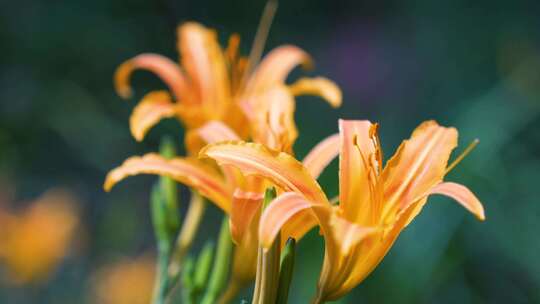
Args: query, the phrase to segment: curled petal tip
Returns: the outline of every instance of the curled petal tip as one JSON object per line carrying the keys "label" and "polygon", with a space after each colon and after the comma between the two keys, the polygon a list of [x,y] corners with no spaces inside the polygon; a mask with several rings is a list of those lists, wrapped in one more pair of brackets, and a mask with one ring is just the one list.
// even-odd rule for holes
{"label": "curled petal tip", "polygon": [[338,85],[332,81],[326,78],[322,77],[316,77],[314,78],[302,78],[290,86],[290,89],[293,95],[313,95],[318,96],[326,100],[332,107],[336,108],[341,106],[342,100],[342,93]]}
{"label": "curled petal tip", "polygon": [[483,221],[486,219],[485,214],[484,207],[475,195],[466,187],[460,184],[455,183],[451,182],[443,182],[434,187],[431,191],[432,194],[438,194],[448,196],[456,201],[470,212],[475,215],[478,220]]}
{"label": "curled petal tip", "polygon": [[134,67],[130,59],[120,65],[115,72],[114,77],[114,85],[116,92],[121,98],[126,99],[130,98],[133,92],[130,86],[129,81],[130,76],[133,71]]}
{"label": "curled petal tip", "polygon": [[131,89],[132,88],[126,87],[122,87],[124,88],[117,88],[117,93],[120,97],[124,99],[128,99],[132,97],[133,93]]}
{"label": "curled petal tip", "polygon": [[103,188],[105,192],[110,192],[112,188],[116,182],[114,181],[113,180],[111,174],[113,172],[110,172],[107,176],[103,185]]}
{"label": "curled petal tip", "polygon": [[135,108],[130,118],[130,130],[134,138],[138,141],[142,141],[149,130],[160,121],[163,119],[172,117],[176,114],[177,110],[174,103],[172,102],[171,97],[166,91],[155,91],[147,94],[143,99]]}

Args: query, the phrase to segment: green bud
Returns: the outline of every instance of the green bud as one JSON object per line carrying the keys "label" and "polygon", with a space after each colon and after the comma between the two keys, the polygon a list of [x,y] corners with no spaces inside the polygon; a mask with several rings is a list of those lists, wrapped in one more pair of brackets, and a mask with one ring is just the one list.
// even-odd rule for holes
{"label": "green bud", "polygon": [[278,293],[276,301],[276,304],[286,304],[287,302],[289,291],[293,273],[295,257],[295,252],[296,242],[294,238],[289,237],[287,241],[284,249],[281,256],[280,269],[278,289]]}

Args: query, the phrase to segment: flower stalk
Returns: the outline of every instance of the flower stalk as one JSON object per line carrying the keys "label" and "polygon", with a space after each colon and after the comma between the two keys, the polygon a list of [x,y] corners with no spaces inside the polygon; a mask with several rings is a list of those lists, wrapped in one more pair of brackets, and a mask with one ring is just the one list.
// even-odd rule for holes
{"label": "flower stalk", "polygon": [[[259,247],[258,256],[256,280],[252,304],[272,304],[276,303],[278,283],[279,279],[280,247],[281,243],[279,234],[270,247],[267,249]],[[276,192],[275,188],[270,188],[266,190],[263,206],[265,209],[276,196]]]}
{"label": "flower stalk", "polygon": [[229,217],[224,217],[221,227],[216,254],[216,255],[206,291],[202,299],[201,304],[214,304],[220,295],[226,284],[229,273],[232,250],[233,245],[229,229]]}
{"label": "flower stalk", "polygon": [[[165,206],[167,210],[166,219],[167,223],[166,224],[169,231],[171,235],[175,235],[180,227],[180,219],[178,211],[179,206],[177,185],[175,181],[169,177],[165,176],[160,176],[160,184],[161,190],[163,194]],[[176,149],[173,141],[171,137],[166,136],[161,140],[160,149],[160,153],[163,157],[167,159],[173,159],[176,155]]]}
{"label": "flower stalk", "polygon": [[182,290],[181,295],[182,299],[182,303],[191,304],[195,303],[196,298],[194,282],[193,276],[194,272],[195,263],[193,258],[190,256],[185,259],[185,260],[183,269],[181,275]]}
{"label": "flower stalk", "polygon": [[167,270],[170,252],[171,242],[171,236],[167,228],[167,214],[165,200],[163,196],[162,190],[157,184],[152,188],[151,199],[151,205],[152,221],[157,244],[157,266],[155,283],[154,287],[153,302],[155,304],[164,304],[167,288],[169,283]]}
{"label": "flower stalk", "polygon": [[192,244],[206,209],[206,203],[203,197],[197,191],[191,191],[191,197],[188,209],[181,229],[177,238],[174,250],[168,270],[171,277],[175,277],[181,272],[182,263]]}
{"label": "flower stalk", "polygon": [[[157,267],[153,299],[153,303],[158,304],[164,304],[171,281],[168,272],[169,263],[172,249],[172,244],[180,224],[178,210],[178,196],[176,182],[170,178],[165,176],[161,176],[159,182],[153,187],[151,195],[151,207],[152,219],[157,245]],[[170,137],[164,137],[161,142],[160,149],[161,155],[165,158],[170,159],[176,156],[176,150],[173,142]]]}
{"label": "flower stalk", "polygon": [[201,293],[205,290],[212,264],[214,251],[214,244],[212,241],[208,241],[199,254],[196,260],[191,256],[189,256],[185,259],[182,270],[181,277],[182,290],[181,294],[182,298],[182,303],[191,304],[196,303]]}
{"label": "flower stalk", "polygon": [[277,294],[276,304],[286,304],[287,302],[290,286],[292,279],[295,260],[296,242],[294,238],[289,237],[286,243],[283,251],[281,257],[279,277],[279,281],[278,285]]}

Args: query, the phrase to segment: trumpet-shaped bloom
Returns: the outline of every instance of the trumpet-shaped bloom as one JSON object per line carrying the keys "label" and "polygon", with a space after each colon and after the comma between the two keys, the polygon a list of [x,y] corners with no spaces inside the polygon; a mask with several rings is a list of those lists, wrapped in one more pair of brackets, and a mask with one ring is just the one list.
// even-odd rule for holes
{"label": "trumpet-shaped bloom", "polygon": [[[410,139],[403,142],[393,157],[383,166],[382,153],[377,132],[378,125],[365,121],[352,121],[340,120],[339,144],[321,145],[317,161],[310,160],[303,163],[312,165],[311,170],[288,154],[271,150],[261,145],[249,143],[222,143],[211,145],[202,150],[200,154],[214,159],[223,166],[234,166],[246,175],[264,177],[284,191],[264,211],[259,229],[259,238],[263,246],[268,248],[280,230],[282,236],[301,236],[315,225],[319,226],[325,239],[325,257],[318,285],[317,301],[333,300],[342,296],[363,280],[382,260],[400,233],[423,208],[429,195],[440,194],[451,197],[479,218],[484,220],[484,210],[477,198],[463,185],[443,181],[444,176],[453,165],[447,166],[450,155],[457,144],[457,131],[453,128],[440,127],[434,120],[423,123],[413,133]],[[331,205],[310,171],[322,168],[339,150],[339,205]]]}
{"label": "trumpet-shaped bloom", "polygon": [[44,280],[57,266],[63,257],[67,254],[69,246],[79,221],[75,205],[76,200],[70,193],[60,190],[51,190],[45,194],[20,213],[14,214],[7,211],[0,210],[0,220],[2,224],[2,230],[0,234],[0,259],[7,267],[10,273],[10,277],[14,283],[25,283]]}
{"label": "trumpet-shaped bloom", "polygon": [[[162,119],[174,117],[178,118],[188,130],[202,126],[207,122],[216,120],[224,123],[242,138],[254,138],[269,137],[268,129],[261,127],[261,119],[266,120],[270,112],[270,105],[279,107],[280,111],[270,117],[275,128],[279,119],[285,117],[287,124],[284,130],[277,130],[276,136],[287,137],[286,144],[290,146],[296,137],[296,130],[292,121],[292,116],[294,109],[294,96],[308,94],[321,96],[333,106],[339,106],[341,102],[341,91],[332,81],[322,77],[302,78],[292,85],[285,85],[286,79],[291,70],[298,65],[310,66],[311,60],[307,53],[295,46],[287,45],[276,48],[267,55],[257,67],[247,70],[247,65],[254,65],[244,57],[239,55],[240,38],[237,34],[230,37],[228,47],[224,50],[220,47],[216,32],[194,22],[188,22],[178,27],[178,49],[181,59],[180,64],[158,54],[141,54],[123,63],[117,70],[115,76],[115,87],[120,96],[127,98],[131,96],[130,77],[134,70],[141,69],[154,73],[167,85],[169,91],[157,91],[148,93],[135,108],[130,119],[130,128],[133,136],[139,141],[143,139],[148,130]],[[191,152],[197,152],[196,148],[187,145]],[[280,105],[274,105],[278,100]],[[276,147],[277,142],[271,146]]]}
{"label": "trumpet-shaped bloom", "polygon": [[[294,120],[295,96],[306,94],[321,96],[335,107],[341,105],[341,90],[331,81],[322,77],[302,78],[290,85],[286,85],[286,77],[298,65],[311,66],[311,60],[308,54],[296,46],[286,45],[274,49],[256,66],[245,58],[239,55],[239,36],[231,35],[226,51],[220,48],[215,32],[197,23],[189,22],[178,27],[178,49],[181,56],[181,66],[162,56],[153,54],[143,54],[129,60],[119,67],[115,76],[115,86],[120,96],[128,97],[132,94],[129,82],[131,73],[137,69],[149,70],[161,78],[172,92],[158,91],[147,94],[134,110],[130,120],[130,126],[133,136],[138,140],[142,140],[147,131],[162,118],[177,117],[187,128],[186,145],[191,154],[195,154],[208,143],[249,139],[277,150],[292,153],[292,147],[298,135]],[[230,216],[232,237],[237,245],[233,267],[233,279],[242,284],[252,279],[255,273],[258,242],[258,227],[263,192],[266,184],[258,177],[243,177],[236,169],[224,166],[217,170],[205,161],[188,158],[178,158],[167,160],[155,154],[140,157],[132,157],[108,174],[104,186],[106,190],[127,176],[139,174],[155,174],[168,176],[200,192]],[[313,167],[321,166],[312,156]]]}
{"label": "trumpet-shaped bloom", "polygon": [[[166,159],[155,154],[151,154],[143,157],[133,157],[125,161],[123,165],[111,171],[108,175],[105,182],[105,189],[108,190],[118,182],[130,175],[141,174],[156,174],[170,177],[198,191],[204,196],[213,202],[230,216],[232,238],[237,245],[233,265],[233,275],[232,288],[238,288],[254,278],[256,267],[257,249],[259,245],[258,231],[263,193],[268,185],[264,180],[257,176],[244,176],[236,169],[229,166],[221,166],[221,173],[201,160],[185,158]],[[305,158],[305,165],[310,171],[311,176],[315,178],[321,173],[323,169],[337,154],[337,150],[333,149],[339,142],[339,137],[334,135],[325,140],[313,148],[312,152]],[[236,143],[239,139],[235,133],[225,125],[219,122],[212,122],[197,130],[198,139],[211,143],[225,142]],[[303,221],[310,221],[310,228],[314,223],[312,217],[306,217]]]}

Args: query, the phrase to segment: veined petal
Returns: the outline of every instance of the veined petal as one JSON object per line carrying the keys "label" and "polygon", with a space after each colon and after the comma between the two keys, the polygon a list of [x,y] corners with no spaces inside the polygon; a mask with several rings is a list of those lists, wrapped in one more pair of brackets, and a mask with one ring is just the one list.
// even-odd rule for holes
{"label": "veined petal", "polygon": [[281,85],[273,88],[269,90],[264,94],[259,97],[259,105],[256,112],[256,117],[252,120],[253,130],[253,141],[261,143],[272,149],[292,153],[292,146],[298,135],[298,132],[294,120],[295,103],[294,98],[287,88]]}
{"label": "veined petal", "polygon": [[196,91],[197,102],[202,104],[209,114],[214,113],[218,117],[222,115],[230,98],[228,74],[225,59],[222,51],[217,39],[215,31],[209,29],[195,22],[188,22],[178,26],[178,46],[181,56],[182,64],[185,68]]}
{"label": "veined petal", "polygon": [[233,195],[230,217],[231,231],[233,241],[238,244],[242,241],[247,230],[250,226],[255,215],[260,209],[264,197],[263,193],[247,192],[240,189],[236,189]]}
{"label": "veined petal", "polygon": [[136,156],[129,158],[120,166],[110,171],[106,178],[104,185],[104,190],[109,191],[117,183],[129,176],[144,174],[153,174],[166,176],[195,189],[202,195],[208,198],[227,213],[230,211],[230,200],[231,192],[222,177],[211,167],[196,159],[186,158],[182,158],[166,159],[157,154],[152,153],[141,157]]}
{"label": "veined petal", "polygon": [[314,178],[318,178],[322,172],[335,157],[339,154],[340,146],[339,144],[341,139],[339,134],[335,134],[328,137],[316,145],[308,154],[303,160],[302,162],[304,166],[311,174]]}
{"label": "veined petal", "polygon": [[259,229],[259,238],[261,245],[265,248],[269,248],[272,244],[277,235],[283,226],[292,218],[304,211],[311,209],[313,203],[305,199],[305,197],[298,193],[292,192],[287,192],[274,199],[264,211],[261,217]]}
{"label": "veined petal", "polygon": [[415,199],[426,193],[443,179],[448,160],[452,150],[456,147],[458,134],[454,128],[447,128],[440,126],[434,121],[427,121],[420,125],[413,133],[410,139],[403,142],[394,156],[388,162],[383,172],[381,177],[384,183],[385,210],[385,214],[392,216],[397,210],[405,208],[409,204]]}
{"label": "veined petal", "polygon": [[[224,141],[240,140],[237,134],[225,124],[219,121],[211,121],[201,127],[187,132],[185,140],[186,146],[191,155],[197,155],[202,148],[207,145]],[[237,169],[230,166],[222,166],[221,169],[227,182],[232,189],[239,188],[244,189],[245,179]]]}
{"label": "veined petal", "polygon": [[173,117],[176,113],[175,105],[171,100],[169,93],[165,91],[156,91],[148,94],[139,103],[134,109],[130,117],[130,129],[133,136],[137,141],[142,141],[149,129],[159,122],[161,119]]}
{"label": "veined petal", "polygon": [[210,121],[201,127],[196,129],[191,130],[187,132],[185,142],[188,150],[195,156],[200,150],[200,149],[206,145],[223,141],[240,140],[237,134],[225,124],[219,121]]}
{"label": "veined petal", "polygon": [[284,84],[287,77],[294,67],[300,64],[302,64],[307,67],[311,66],[311,59],[306,52],[295,46],[290,45],[286,45],[274,49],[265,56],[253,74],[248,82],[247,89],[247,94],[250,95],[263,91],[276,85]]}
{"label": "veined petal", "polygon": [[[440,194],[452,197],[474,214],[481,220],[485,219],[483,207],[476,197],[469,190],[463,186],[458,184],[448,182],[444,182],[437,185],[428,192],[412,200],[410,204],[399,210],[398,214],[394,217],[387,227],[387,231],[378,243],[370,245],[369,251],[361,254],[363,259],[357,263],[339,293],[332,296],[328,299],[335,299],[350,290],[368,276],[384,257],[391,247],[401,232],[419,213],[427,201],[428,195],[433,194]],[[361,252],[364,249],[360,248]]]}
{"label": "veined petal", "polygon": [[224,141],[241,140],[236,133],[226,125],[219,121],[210,121],[202,127],[196,130],[198,134],[206,143],[210,144]]}
{"label": "veined petal", "polygon": [[337,244],[340,251],[339,255],[347,255],[354,246],[355,246],[363,239],[367,236],[377,231],[377,228],[373,227],[364,227],[349,221],[341,216],[337,215],[338,212],[334,212],[330,218],[329,225],[333,234],[332,236]]}
{"label": "veined petal", "polygon": [[332,107],[336,108],[340,106],[342,102],[342,93],[339,87],[332,81],[326,78],[322,77],[318,77],[312,78],[305,77],[301,78],[291,85],[289,87],[293,95],[297,96],[300,95],[311,95],[318,96],[326,100]]}
{"label": "veined petal", "polygon": [[123,98],[129,98],[132,94],[130,83],[130,77],[134,70],[139,69],[147,70],[155,74],[165,82],[177,100],[185,99],[188,85],[184,76],[178,64],[163,56],[155,54],[141,54],[121,64],[116,71],[114,76],[116,92]]}
{"label": "veined petal", "polygon": [[263,177],[268,179],[286,191],[292,191],[301,193],[310,201],[321,203],[328,203],[326,196],[319,185],[302,165],[302,164],[289,154],[272,150],[260,144],[240,142],[226,142],[207,146],[201,150],[199,156],[213,158],[221,165],[231,165],[238,168],[245,175],[254,175]]}
{"label": "veined petal", "polygon": [[288,238],[290,237],[296,240],[300,240],[304,235],[316,226],[319,225],[319,221],[311,209],[306,209],[301,211],[300,211],[293,216],[282,226],[281,231],[281,236],[282,248],[286,243]]}
{"label": "veined petal", "polygon": [[483,206],[476,196],[466,187],[463,185],[451,182],[444,182],[437,185],[431,189],[430,194],[439,194],[451,197],[476,216],[480,220],[485,220],[485,215]]}
{"label": "veined petal", "polygon": [[369,177],[370,163],[376,149],[376,147],[369,134],[372,125],[370,121],[339,120],[339,126],[341,142],[341,147],[339,163],[339,195],[340,207],[343,211],[343,215],[351,221],[356,221],[359,216],[364,216],[371,211],[369,206],[371,195]]}
{"label": "veined petal", "polygon": [[260,213],[257,213],[252,220],[250,227],[246,230],[241,242],[236,244],[234,252],[234,256],[232,264],[231,283],[240,285],[240,288],[249,283],[255,278],[257,261],[259,243],[257,230]]}

